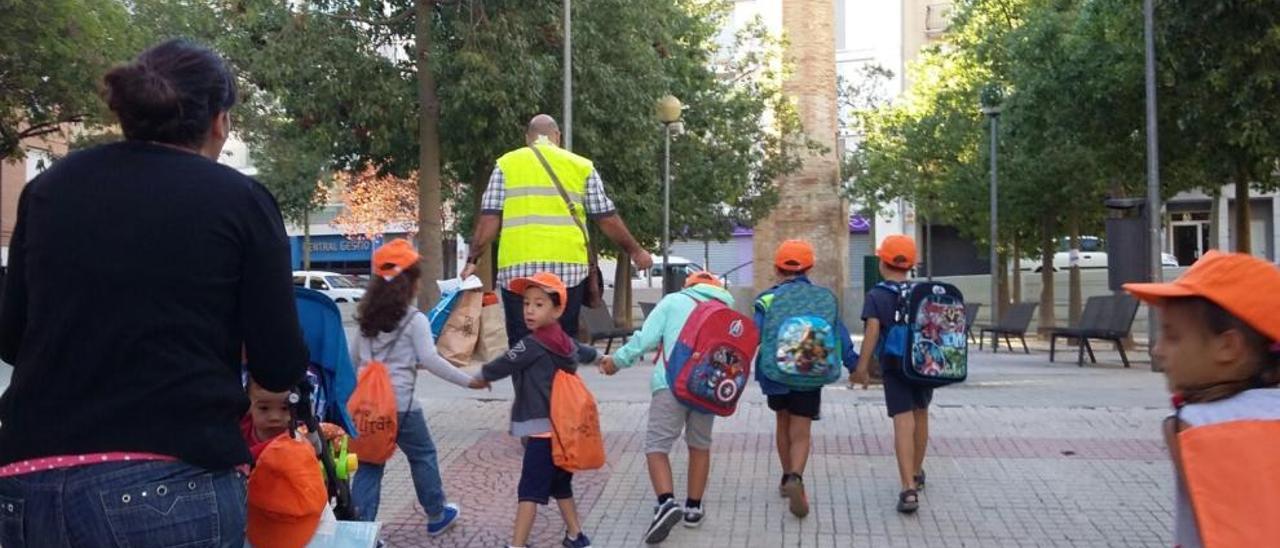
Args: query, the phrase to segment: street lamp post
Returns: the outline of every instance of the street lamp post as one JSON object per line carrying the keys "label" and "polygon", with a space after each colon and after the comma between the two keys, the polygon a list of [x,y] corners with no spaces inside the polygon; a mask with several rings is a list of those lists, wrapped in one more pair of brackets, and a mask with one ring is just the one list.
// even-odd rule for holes
{"label": "street lamp post", "polygon": [[998,118],[1001,112],[1001,107],[996,105],[982,107],[982,113],[990,119],[990,248],[991,296],[992,325],[999,321],[1002,306],[999,300],[998,282],[1000,269],[998,262],[997,244],[998,240],[998,201],[997,150]]}
{"label": "street lamp post", "polygon": [[[1156,282],[1162,281],[1161,213],[1159,187],[1158,130],[1155,61],[1154,12],[1154,0],[1144,0],[1145,77],[1147,136],[1147,210],[1149,225],[1150,263],[1151,281]],[[1149,351],[1153,350],[1158,334],[1157,307],[1148,306],[1148,343]],[[1152,369],[1157,371],[1161,368],[1152,357]]]}
{"label": "street lamp post", "polygon": [[565,150],[572,151],[572,125],[573,121],[572,80],[572,43],[571,20],[571,0],[563,0],[563,24],[564,30],[563,53],[563,122],[562,143]]}
{"label": "street lamp post", "polygon": [[657,106],[657,114],[659,121],[663,124],[664,142],[663,201],[663,223],[662,258],[663,291],[664,295],[672,291],[669,266],[670,230],[670,146],[672,133],[679,130],[682,106],[681,102],[671,94],[659,99]]}

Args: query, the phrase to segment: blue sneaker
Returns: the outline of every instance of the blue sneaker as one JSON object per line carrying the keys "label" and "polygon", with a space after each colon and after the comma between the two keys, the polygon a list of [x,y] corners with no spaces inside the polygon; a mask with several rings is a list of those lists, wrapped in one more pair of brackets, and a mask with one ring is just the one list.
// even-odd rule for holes
{"label": "blue sneaker", "polygon": [[454,526],[460,516],[460,507],[453,503],[446,504],[443,512],[441,518],[433,522],[429,522],[427,527],[429,536],[436,537],[446,532]]}
{"label": "blue sneaker", "polygon": [[562,542],[562,546],[565,548],[592,548],[590,539],[581,531],[578,536],[572,539],[568,537],[567,533]]}

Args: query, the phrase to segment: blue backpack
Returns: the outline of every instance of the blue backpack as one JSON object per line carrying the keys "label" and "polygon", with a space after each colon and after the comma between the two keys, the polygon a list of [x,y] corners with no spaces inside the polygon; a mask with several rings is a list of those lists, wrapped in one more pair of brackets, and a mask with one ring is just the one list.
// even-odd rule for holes
{"label": "blue backpack", "polygon": [[763,307],[764,321],[760,333],[759,367],[766,377],[791,388],[804,390],[818,388],[841,378],[841,351],[846,341],[840,341],[837,327],[839,306],[836,297],[828,289],[807,283],[795,282],[779,286],[775,292],[758,305]]}
{"label": "blue backpack", "polygon": [[935,387],[964,381],[967,376],[967,336],[963,295],[957,288],[949,284],[936,282],[901,283],[881,282],[872,289],[890,292],[897,297],[894,322],[884,327],[877,351],[882,364],[898,368],[906,379],[918,385]]}

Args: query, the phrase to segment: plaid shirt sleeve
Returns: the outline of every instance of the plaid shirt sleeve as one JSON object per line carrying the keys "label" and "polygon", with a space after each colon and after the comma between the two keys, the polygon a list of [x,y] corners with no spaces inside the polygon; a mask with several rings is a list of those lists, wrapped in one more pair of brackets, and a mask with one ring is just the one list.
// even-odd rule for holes
{"label": "plaid shirt sleeve", "polygon": [[597,171],[593,170],[588,177],[585,199],[585,207],[588,215],[592,218],[601,218],[615,213],[616,209],[615,205],[607,195],[605,191],[603,183]]}
{"label": "plaid shirt sleeve", "polygon": [[504,176],[500,168],[495,166],[485,191],[482,196],[481,209],[481,214],[502,214],[505,198],[505,181]]}

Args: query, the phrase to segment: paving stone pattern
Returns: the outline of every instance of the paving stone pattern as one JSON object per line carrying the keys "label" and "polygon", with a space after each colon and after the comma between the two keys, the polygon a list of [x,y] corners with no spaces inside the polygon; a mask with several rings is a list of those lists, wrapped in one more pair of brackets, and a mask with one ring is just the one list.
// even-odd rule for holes
{"label": "paving stone pattern", "polygon": [[[822,420],[814,424],[814,450],[805,476],[813,512],[802,521],[790,515],[776,488],[780,475],[773,439],[773,414],[756,398],[745,403],[736,416],[717,421],[705,526],[695,531],[677,527],[664,547],[738,546],[1169,546],[1172,478],[1157,427],[1166,411],[1146,408],[1034,408],[967,405],[934,407],[932,418],[933,438],[926,466],[929,484],[917,516],[899,516],[893,507],[898,489],[889,420],[881,404],[825,402]],[[504,401],[459,399],[426,402],[449,498],[463,506],[463,519],[452,532],[432,540],[425,535],[425,516],[415,501],[405,461],[399,455],[388,465],[380,519],[389,546],[501,546],[510,540],[521,454],[520,442],[504,434],[509,404]],[[646,471],[642,442],[647,403],[602,401],[600,405],[609,458],[605,469],[575,476],[574,487],[585,528],[598,547],[639,546],[654,502]],[[540,511],[531,546],[559,546],[563,525],[553,505]],[[686,452],[679,448],[673,455],[678,498],[684,499]]]}

